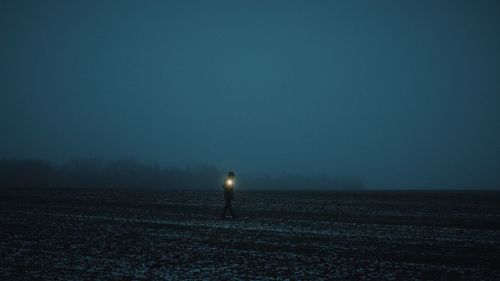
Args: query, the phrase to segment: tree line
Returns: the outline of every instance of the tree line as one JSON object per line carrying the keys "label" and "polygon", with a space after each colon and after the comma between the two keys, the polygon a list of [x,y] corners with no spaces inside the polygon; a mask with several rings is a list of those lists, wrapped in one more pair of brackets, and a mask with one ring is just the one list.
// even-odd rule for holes
{"label": "tree line", "polygon": [[[104,161],[100,159],[80,159],[72,160],[61,165],[55,165],[47,161],[39,159],[27,159],[19,160],[5,159],[0,161],[0,187],[70,187],[85,188],[89,187],[96,188],[157,188],[180,189],[216,189],[221,186],[226,171],[221,171],[214,165],[201,164],[189,166],[184,168],[172,167],[161,167],[156,163],[144,163],[134,159],[125,159],[110,161]],[[363,183],[356,178],[337,178],[282,174],[278,176],[242,176],[238,178],[238,184],[244,189],[273,189],[277,190],[294,189],[311,189],[316,190],[339,189],[363,189]]]}

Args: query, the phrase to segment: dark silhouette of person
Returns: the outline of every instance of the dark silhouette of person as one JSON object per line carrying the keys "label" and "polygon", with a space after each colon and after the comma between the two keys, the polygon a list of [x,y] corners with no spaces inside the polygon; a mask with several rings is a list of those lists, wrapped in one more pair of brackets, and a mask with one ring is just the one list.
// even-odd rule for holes
{"label": "dark silhouette of person", "polygon": [[236,216],[233,211],[232,208],[232,201],[234,197],[234,191],[235,179],[234,181],[235,176],[234,172],[230,171],[227,176],[222,187],[224,191],[225,206],[223,212],[221,216],[222,219],[226,218],[226,213],[229,209],[229,212],[232,218],[236,218]]}

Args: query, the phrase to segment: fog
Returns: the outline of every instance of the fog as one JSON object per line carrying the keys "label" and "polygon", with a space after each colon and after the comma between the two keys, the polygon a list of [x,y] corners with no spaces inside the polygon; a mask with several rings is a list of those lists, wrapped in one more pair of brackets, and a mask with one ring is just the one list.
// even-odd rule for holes
{"label": "fog", "polygon": [[168,1],[13,1],[0,0],[0,159],[35,158],[60,163],[73,159],[103,159],[109,162],[129,157],[145,163],[181,167],[201,163],[247,176],[289,174],[360,178],[367,188],[500,188],[500,4],[496,1]]}

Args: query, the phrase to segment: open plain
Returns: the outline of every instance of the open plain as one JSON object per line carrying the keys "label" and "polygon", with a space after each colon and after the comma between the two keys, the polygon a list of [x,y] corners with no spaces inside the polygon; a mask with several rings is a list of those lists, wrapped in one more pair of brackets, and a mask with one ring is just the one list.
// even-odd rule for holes
{"label": "open plain", "polygon": [[500,192],[442,191],[282,192],[238,192],[233,206],[239,218],[223,220],[219,217],[224,203],[221,191],[175,191],[147,190],[2,188],[0,192],[0,280],[180,280],[333,280],[500,280]]}

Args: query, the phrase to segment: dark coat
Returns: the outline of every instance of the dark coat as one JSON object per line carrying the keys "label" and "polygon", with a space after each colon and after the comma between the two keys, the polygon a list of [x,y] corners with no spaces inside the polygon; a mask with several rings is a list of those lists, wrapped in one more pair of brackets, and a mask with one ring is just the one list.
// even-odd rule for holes
{"label": "dark coat", "polygon": [[233,186],[228,186],[225,182],[222,188],[224,189],[224,196],[225,200],[231,200],[235,197],[234,196]]}

